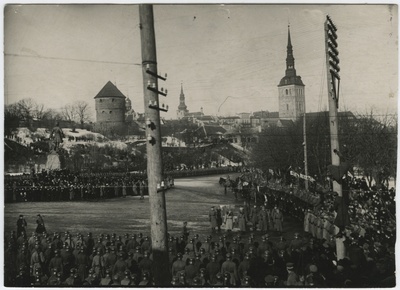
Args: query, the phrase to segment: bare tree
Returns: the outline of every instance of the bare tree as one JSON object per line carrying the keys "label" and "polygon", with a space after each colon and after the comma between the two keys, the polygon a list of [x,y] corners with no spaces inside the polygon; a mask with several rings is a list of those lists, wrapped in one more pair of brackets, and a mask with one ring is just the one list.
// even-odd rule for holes
{"label": "bare tree", "polygon": [[29,122],[33,117],[34,113],[35,108],[36,110],[37,105],[35,101],[31,98],[21,99],[17,104],[18,110],[20,115],[24,120]]}
{"label": "bare tree", "polygon": [[81,125],[81,128],[83,128],[83,123],[89,121],[91,117],[90,108],[89,104],[86,102],[82,101],[78,101],[78,102],[74,104],[74,108],[75,107],[78,120]]}
{"label": "bare tree", "polygon": [[77,115],[76,108],[74,105],[69,104],[64,106],[61,109],[61,114],[64,119],[71,122],[76,120]]}

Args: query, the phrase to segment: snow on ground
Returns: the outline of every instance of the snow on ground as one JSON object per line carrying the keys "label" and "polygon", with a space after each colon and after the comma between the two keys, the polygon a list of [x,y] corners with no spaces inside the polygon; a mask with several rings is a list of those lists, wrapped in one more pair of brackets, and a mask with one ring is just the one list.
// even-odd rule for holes
{"label": "snow on ground", "polygon": [[[110,146],[118,149],[125,150],[127,147],[127,143],[120,141],[111,141],[106,137],[102,134],[86,130],[87,129],[76,129],[73,133],[72,128],[62,128],[63,132],[65,136],[62,146],[65,150],[69,151],[70,149],[78,144],[83,144],[81,145],[89,144],[94,145],[99,147]],[[50,131],[45,128],[38,128],[34,133],[25,127],[22,127],[17,129],[14,135],[20,139],[20,143],[25,144],[29,144],[36,141],[41,138],[48,139],[50,136]]]}

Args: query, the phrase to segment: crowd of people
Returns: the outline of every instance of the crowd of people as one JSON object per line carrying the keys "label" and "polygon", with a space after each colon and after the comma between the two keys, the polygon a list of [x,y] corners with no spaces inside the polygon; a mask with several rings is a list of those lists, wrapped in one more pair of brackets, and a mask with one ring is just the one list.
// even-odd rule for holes
{"label": "crowd of people", "polygon": [[26,223],[22,214],[17,221],[17,230],[5,236],[5,286],[12,287],[44,286],[51,287],[63,286],[78,287],[168,286],[173,287],[349,287],[391,287],[395,286],[394,271],[395,267],[394,252],[384,247],[375,247],[369,252],[353,239],[348,246],[348,257],[336,261],[333,239],[327,240],[315,238],[306,232],[303,236],[296,232],[290,240],[278,235],[278,239],[270,237],[271,230],[256,236],[253,232],[248,236],[240,232],[225,232],[200,238],[198,234],[191,233],[184,222],[181,235],[173,236],[168,233],[168,246],[170,281],[167,285],[154,285],[154,265],[151,238],[140,233],[127,233],[123,236],[104,233],[94,237],[90,232],[85,234],[65,232],[47,233],[42,216],[38,215],[36,231],[28,238],[26,231]]}
{"label": "crowd of people", "polygon": [[[150,238],[140,233],[128,233],[123,236],[103,233],[95,237],[90,233],[47,233],[42,216],[38,215],[36,231],[28,239],[24,218],[20,216],[17,222],[17,231],[5,236],[5,285],[18,287],[27,286],[115,287],[130,286],[213,287],[351,287],[395,287],[395,265],[394,248],[396,239],[395,208],[395,189],[369,188],[363,179],[348,179],[343,185],[344,196],[339,199],[337,193],[329,191],[308,192],[289,184],[284,186],[279,180],[270,179],[262,186],[248,179],[252,172],[246,172],[247,180],[254,192],[263,197],[250,206],[248,200],[236,213],[234,208],[211,207],[208,216],[211,229],[211,236],[200,238],[198,234],[190,233],[185,222],[180,236],[168,235],[169,269],[172,277],[169,285],[154,285],[153,259]],[[67,189],[74,188],[74,184],[86,183],[95,188],[87,191],[86,195],[75,195],[81,199],[90,198],[95,191],[97,199],[101,197],[101,188],[109,180],[120,180],[117,196],[115,183],[107,197],[124,196],[129,180],[126,176],[61,175],[56,176],[43,174],[35,182],[61,184],[59,180],[65,180]],[[286,214],[304,222],[304,232],[295,234],[292,239],[286,240],[283,234],[283,221]],[[340,221],[347,225],[338,231],[337,217],[339,203],[345,203],[347,220]],[[337,259],[337,239],[343,241],[346,251],[343,258]],[[11,190],[18,188],[14,181],[8,185]],[[32,182],[31,178],[21,178],[19,182]],[[69,195],[56,195],[68,201]],[[25,186],[35,189],[36,183]],[[256,171],[257,177],[260,180],[260,172]],[[38,192],[46,192],[42,187]],[[31,198],[37,195],[27,194]]]}
{"label": "crowd of people", "polygon": [[[5,177],[5,202],[47,201],[64,201],[87,200],[95,200],[119,197],[134,196],[139,196],[143,199],[148,193],[147,178],[140,176],[125,173],[123,174],[81,174],[64,171],[57,172],[53,171],[44,171],[43,173],[19,176],[11,176]],[[173,186],[173,178],[167,177],[164,181],[166,188]]]}

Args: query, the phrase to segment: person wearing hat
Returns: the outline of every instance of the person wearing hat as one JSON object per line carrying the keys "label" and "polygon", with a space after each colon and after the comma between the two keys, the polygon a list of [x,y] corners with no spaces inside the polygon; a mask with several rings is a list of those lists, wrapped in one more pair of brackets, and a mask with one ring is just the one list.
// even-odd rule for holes
{"label": "person wearing hat", "polygon": [[153,261],[150,259],[149,254],[150,256],[149,252],[145,251],[143,254],[143,258],[142,259],[139,263],[139,267],[142,273],[144,272],[148,272],[150,276],[152,273]]}
{"label": "person wearing hat", "polygon": [[26,236],[26,231],[27,223],[23,215],[21,214],[18,219],[17,222],[17,238],[21,236],[21,235],[23,232]]}
{"label": "person wearing hat", "polygon": [[204,287],[209,286],[210,286],[208,282],[208,280],[207,273],[205,268],[200,268],[198,277],[200,280],[200,285]]}
{"label": "person wearing hat", "polygon": [[262,206],[260,211],[259,214],[259,219],[258,217],[260,231],[263,233],[267,232],[269,228],[269,213],[267,209],[263,206]]}
{"label": "person wearing hat", "polygon": [[45,262],[45,258],[43,253],[41,250],[39,245],[35,245],[34,248],[33,252],[31,256],[30,262],[30,266],[32,270],[32,273],[35,273],[36,269],[41,268],[43,263]]}
{"label": "person wearing hat", "polygon": [[238,223],[240,231],[240,232],[244,233],[246,232],[247,218],[243,208],[242,206],[239,210],[238,219]]}
{"label": "person wearing hat", "polygon": [[123,252],[119,252],[118,255],[118,259],[112,268],[113,269],[112,273],[114,277],[116,275],[118,276],[120,281],[124,278],[125,274],[125,272],[127,269],[127,265],[124,259],[124,254]]}
{"label": "person wearing hat", "polygon": [[57,272],[63,272],[63,265],[62,258],[60,256],[59,250],[57,249],[54,251],[55,255],[50,261],[49,264],[49,272],[51,272],[51,269],[56,269]]}
{"label": "person wearing hat", "polygon": [[193,238],[191,239],[190,239],[188,244],[185,247],[185,252],[186,252],[188,248],[189,252],[193,255],[193,258],[196,251],[195,246],[195,242]]}
{"label": "person wearing hat", "polygon": [[217,213],[214,207],[215,206],[212,206],[209,212],[209,218],[211,230],[212,233],[214,233],[217,226]]}
{"label": "person wearing hat", "polygon": [[103,286],[110,286],[112,283],[113,282],[111,276],[111,272],[108,268],[105,272],[105,277],[100,280],[100,284],[98,285]]}
{"label": "person wearing hat", "polygon": [[111,287],[115,287],[120,286],[119,276],[117,275],[116,275],[112,277],[112,281],[110,285]]}
{"label": "person wearing hat", "polygon": [[36,223],[37,223],[36,232],[36,233],[41,234],[45,232],[46,232],[46,230],[43,218],[39,213],[37,216]]}
{"label": "person wearing hat", "polygon": [[172,275],[175,276],[180,272],[185,270],[186,262],[185,263],[182,259],[182,255],[183,254],[179,253],[177,255],[177,260],[174,262],[173,262],[171,270]]}
{"label": "person wearing hat", "polygon": [[186,243],[185,238],[182,234],[176,242],[176,248],[177,252],[181,252],[179,253],[184,254],[184,250],[186,246]]}
{"label": "person wearing hat", "polygon": [[196,253],[195,256],[194,263],[193,263],[196,269],[196,272],[199,273],[200,268],[205,266],[202,262],[201,257],[202,259],[201,253]]}
{"label": "person wearing hat", "polygon": [[174,238],[173,236],[169,236],[168,239],[168,248],[172,248],[172,252],[175,256],[177,253],[177,242]]}
{"label": "person wearing hat", "polygon": [[209,281],[210,285],[216,285],[217,281],[218,282],[216,277],[217,273],[220,273],[221,268],[221,264],[217,262],[215,253],[211,255],[211,260],[206,266],[206,271],[208,278],[209,276]]}
{"label": "person wearing hat", "polygon": [[182,234],[184,237],[184,241],[187,242],[189,236],[188,223],[189,222],[185,221],[184,220],[182,230]]}
{"label": "person wearing hat", "polygon": [[[104,274],[103,272],[105,268],[105,262],[104,258],[101,254],[100,250],[97,250],[95,255],[92,260],[92,264],[91,266],[92,268],[96,274]],[[78,267],[80,276],[86,272],[86,270],[88,263],[88,259],[85,254],[81,250],[78,255],[80,256],[79,261],[76,261],[80,264]],[[110,250],[107,247],[106,253]]]}
{"label": "person wearing hat", "polygon": [[57,277],[58,273],[57,268],[55,268],[50,271],[51,275],[48,280],[47,283],[48,286],[52,286],[57,284],[57,283],[58,278]]}
{"label": "person wearing hat", "polygon": [[250,212],[250,220],[252,224],[252,230],[255,231],[256,231],[257,227],[258,217],[258,210],[256,205],[254,205]]}
{"label": "person wearing hat", "polygon": [[106,255],[102,256],[104,257],[104,267],[105,269],[112,268],[114,266],[118,259],[118,257],[116,253],[116,251],[114,247],[111,247],[108,253],[106,251]]}
{"label": "person wearing hat", "polygon": [[289,251],[293,256],[293,252],[299,252],[301,247],[302,247],[303,242],[301,238],[299,233],[297,232],[295,232],[293,240],[290,242],[289,247]]}
{"label": "person wearing hat", "polygon": [[270,240],[269,238],[270,238],[269,234],[266,234],[261,237],[261,242],[258,247],[257,249],[258,255],[262,256],[265,252],[266,251],[272,251],[273,249],[273,244]]}
{"label": "person wearing hat", "polygon": [[202,244],[202,246],[200,247],[204,248],[205,252],[205,253],[210,254],[212,250],[211,243],[211,239],[212,239],[211,235],[207,237]]}
{"label": "person wearing hat", "polygon": [[286,268],[288,273],[287,279],[284,283],[285,286],[295,286],[299,285],[299,279],[298,275],[294,272],[294,264],[290,262],[286,264]]}
{"label": "person wearing hat", "polygon": [[187,286],[186,277],[185,271],[180,271],[178,274],[179,282],[180,282],[182,286]]}
{"label": "person wearing hat", "polygon": [[198,273],[197,270],[196,266],[194,264],[194,259],[192,258],[189,259],[189,264],[185,266],[185,273],[186,281],[190,286],[193,282],[194,277],[196,277]]}
{"label": "person wearing hat", "polygon": [[282,233],[283,229],[283,215],[279,208],[276,205],[272,213],[272,218],[274,222],[274,228],[278,233]]}
{"label": "person wearing hat", "polygon": [[224,262],[223,263],[221,267],[221,272],[224,276],[225,273],[229,273],[230,281],[230,285],[235,286],[237,285],[238,277],[237,269],[237,265],[232,261],[232,255],[229,253],[227,253],[226,256],[226,261]]}
{"label": "person wearing hat", "polygon": [[120,283],[122,287],[123,286],[127,286],[131,285],[131,279],[130,272],[127,270],[124,271],[124,276]]}
{"label": "person wearing hat", "polygon": [[318,267],[315,265],[313,264],[309,266],[309,270],[310,274],[307,275],[305,281],[305,286],[311,286],[320,288],[322,287],[326,287],[325,277],[318,272]]}
{"label": "person wearing hat", "polygon": [[141,249],[143,253],[146,251],[150,253],[151,253],[151,242],[149,237],[147,235],[144,239],[143,243],[141,245]]}
{"label": "person wearing hat", "polygon": [[187,264],[185,265],[189,264],[189,260],[190,258],[194,258],[194,254],[193,253],[195,252],[191,252],[190,249],[191,248],[185,248],[185,252],[182,256],[182,260]]}
{"label": "person wearing hat", "polygon": [[239,263],[238,270],[238,277],[241,282],[242,286],[243,285],[245,276],[246,277],[248,277],[247,273],[250,266],[250,254],[248,253],[246,253],[243,260]]}
{"label": "person wearing hat", "polygon": [[75,276],[76,269],[72,268],[70,270],[70,274],[68,278],[65,281],[65,285],[68,286],[73,286],[74,284],[74,278],[75,280],[74,276]]}
{"label": "person wearing hat", "polygon": [[69,270],[73,267],[74,261],[74,257],[71,251],[71,249],[67,242],[64,244],[64,248],[60,250],[60,255],[62,259],[63,265],[63,275],[65,275],[69,274]]}
{"label": "person wearing hat", "polygon": [[171,268],[172,266],[172,265],[177,259],[177,257],[173,251],[173,248],[171,247],[168,248],[168,252],[169,264]]}
{"label": "person wearing hat", "polygon": [[138,247],[138,243],[136,239],[136,234],[132,234],[128,240],[126,242],[126,249],[129,253],[131,251],[134,252],[136,247],[137,245]]}
{"label": "person wearing hat", "polygon": [[135,249],[135,251],[133,255],[133,260],[137,261],[135,262],[138,263],[139,263],[143,257],[143,254],[142,253],[139,245],[137,245]]}

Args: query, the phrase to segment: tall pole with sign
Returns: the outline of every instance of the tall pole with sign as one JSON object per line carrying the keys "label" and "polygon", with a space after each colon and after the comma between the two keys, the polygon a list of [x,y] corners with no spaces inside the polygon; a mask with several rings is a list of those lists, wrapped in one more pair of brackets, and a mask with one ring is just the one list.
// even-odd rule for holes
{"label": "tall pole with sign", "polygon": [[166,77],[159,76],[157,70],[156,45],[154,27],[153,6],[149,4],[141,4],[139,7],[140,21],[143,85],[145,114],[146,118],[147,154],[147,169],[150,213],[151,239],[153,259],[153,270],[155,286],[168,286],[171,280],[169,270],[170,268],[167,247],[167,221],[165,197],[163,189],[164,183],[162,180],[161,137],[160,124],[160,111],[167,111],[168,107],[163,104],[160,106],[159,95],[166,96],[167,92],[162,89],[158,90],[158,79],[166,81]]}
{"label": "tall pole with sign", "polygon": [[[337,32],[337,27],[328,15],[325,22],[325,41],[326,53],[327,75],[329,106],[329,116],[331,148],[331,154],[332,164],[329,168],[336,168],[339,174],[336,175],[336,178],[333,178],[333,191],[337,193],[339,197],[343,197],[340,172],[341,168],[340,164],[339,143],[338,132],[339,134],[338,110],[340,79],[339,71],[340,73],[339,60],[338,54],[339,56],[336,30]],[[345,249],[342,237],[337,237],[336,240],[337,260],[345,258]]]}

